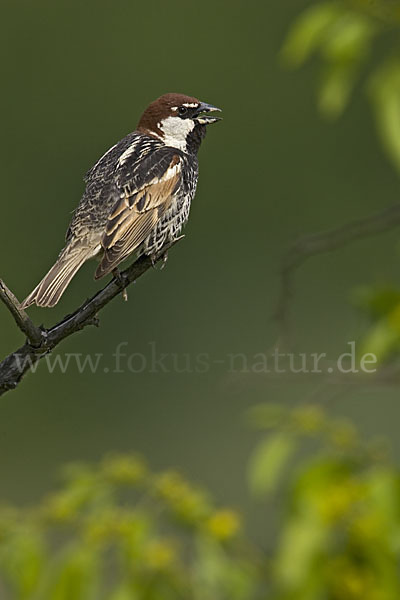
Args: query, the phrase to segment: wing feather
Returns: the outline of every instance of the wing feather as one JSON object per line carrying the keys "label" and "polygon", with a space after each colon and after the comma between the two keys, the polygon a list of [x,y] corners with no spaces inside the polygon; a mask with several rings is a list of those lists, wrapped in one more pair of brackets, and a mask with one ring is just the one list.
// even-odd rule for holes
{"label": "wing feather", "polygon": [[102,245],[104,249],[104,254],[101,262],[95,273],[95,278],[97,279],[109,273],[130,254],[139,248],[157,225],[158,221],[162,216],[169,209],[181,183],[181,160],[179,155],[174,154],[163,174],[159,177],[153,177],[150,181],[138,188],[132,189],[126,185],[122,196],[116,203],[108,218],[108,222],[102,240]]}

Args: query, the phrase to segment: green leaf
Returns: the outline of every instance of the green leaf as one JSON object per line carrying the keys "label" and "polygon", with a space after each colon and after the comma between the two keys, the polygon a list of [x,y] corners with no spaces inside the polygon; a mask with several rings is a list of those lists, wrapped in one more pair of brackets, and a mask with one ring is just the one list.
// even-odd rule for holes
{"label": "green leaf", "polygon": [[129,583],[123,583],[114,590],[112,592],[108,599],[109,600],[135,600],[139,598],[135,591],[134,591],[132,586],[129,585]]}
{"label": "green leaf", "polygon": [[367,56],[372,40],[378,29],[371,19],[352,11],[348,11],[341,16],[329,30],[322,43],[322,53],[326,61],[320,86],[318,102],[320,111],[327,117],[337,117],[342,113],[348,103],[356,82],[363,59]]}
{"label": "green leaf", "polygon": [[249,481],[250,489],[254,495],[261,496],[270,493],[275,489],[284,468],[295,449],[295,441],[292,435],[280,432],[262,441],[256,449],[250,461],[249,468]]}
{"label": "green leaf", "polygon": [[285,41],[281,52],[284,62],[293,67],[297,67],[304,63],[321,44],[328,30],[336,20],[343,12],[343,8],[341,4],[333,1],[321,3],[313,6],[301,14],[291,29]]}
{"label": "green leaf", "polygon": [[199,536],[196,542],[196,560],[193,566],[193,585],[195,592],[195,600],[227,598],[234,600],[247,600],[254,597],[254,590],[256,578],[256,572],[254,566],[250,563],[232,560],[223,548],[216,542],[208,537]]}
{"label": "green leaf", "polygon": [[[329,536],[329,531],[312,511],[304,510],[302,513],[290,519],[287,523],[282,536],[276,562],[276,577],[281,586],[285,589],[296,591],[307,585],[312,588],[323,575],[322,571],[316,567],[320,554],[324,552]],[[316,581],[307,581],[311,579]]]}
{"label": "green leaf", "polygon": [[333,118],[339,116],[347,106],[357,78],[358,70],[357,65],[353,62],[336,62],[338,63],[327,64],[324,69],[318,92],[318,108],[323,115],[329,118]]}
{"label": "green leaf", "polygon": [[400,304],[400,290],[392,286],[378,287],[371,287],[361,286],[356,288],[352,291],[351,298],[353,304],[367,313],[370,318],[375,319],[386,315],[394,309],[396,305]]}
{"label": "green leaf", "polygon": [[79,544],[68,547],[61,559],[60,563],[52,574],[47,595],[43,596],[52,600],[90,600],[96,597],[96,591],[99,583],[98,556],[94,548],[86,548]]}
{"label": "green leaf", "polygon": [[375,355],[378,363],[382,363],[392,356],[398,351],[400,344],[400,337],[399,332],[392,328],[387,318],[383,318],[369,329],[362,341],[359,351],[359,355],[371,354]]}
{"label": "green leaf", "polygon": [[335,22],[334,26],[329,29],[324,39],[322,49],[323,55],[329,62],[351,62],[358,61],[365,57],[370,49],[371,42],[379,29],[376,22],[362,14],[354,11],[347,11],[339,18]]}
{"label": "green leaf", "polygon": [[396,303],[390,311],[373,325],[364,337],[360,351],[362,354],[371,353],[376,355],[378,362],[382,362],[398,353],[400,346],[400,303]]}
{"label": "green leaf", "polygon": [[43,544],[40,536],[31,531],[25,530],[21,530],[7,540],[6,544],[0,550],[0,568],[5,574],[12,587],[16,592],[16,597],[20,600],[29,599],[37,588],[41,574],[45,565],[45,557]]}
{"label": "green leaf", "polygon": [[397,60],[392,60],[386,63],[374,73],[369,82],[369,90],[375,115],[378,132],[381,138],[386,151],[398,170],[400,170],[400,62]]}

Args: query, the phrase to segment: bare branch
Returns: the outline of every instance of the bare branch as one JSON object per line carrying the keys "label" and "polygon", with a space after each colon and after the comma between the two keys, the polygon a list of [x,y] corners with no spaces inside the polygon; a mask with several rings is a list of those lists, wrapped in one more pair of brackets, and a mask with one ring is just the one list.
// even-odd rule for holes
{"label": "bare branch", "polygon": [[373,215],[353,221],[338,228],[325,232],[314,234],[298,239],[291,247],[284,258],[280,274],[281,278],[280,292],[275,317],[279,325],[280,339],[287,339],[289,330],[288,323],[288,316],[290,303],[294,293],[294,279],[296,271],[309,257],[332,251],[354,242],[359,239],[386,232],[400,226],[400,203]]}
{"label": "bare branch", "polygon": [[115,278],[73,313],[65,317],[58,323],[49,329],[38,329],[25,312],[20,307],[20,303],[2,281],[0,285],[0,297],[13,316],[19,328],[27,337],[25,344],[15,352],[7,356],[0,364],[0,396],[11,389],[15,389],[27,371],[33,366],[44,356],[50,352],[64,339],[90,325],[99,325],[97,316],[100,310],[127,287],[136,280],[165,256],[167,252],[181,238],[165,245],[153,259],[143,255]]}
{"label": "bare branch", "polygon": [[27,337],[29,341],[33,346],[40,345],[42,337],[42,333],[40,329],[36,327],[24,310],[22,309],[18,300],[1,279],[0,280],[0,298],[11,313],[18,327]]}

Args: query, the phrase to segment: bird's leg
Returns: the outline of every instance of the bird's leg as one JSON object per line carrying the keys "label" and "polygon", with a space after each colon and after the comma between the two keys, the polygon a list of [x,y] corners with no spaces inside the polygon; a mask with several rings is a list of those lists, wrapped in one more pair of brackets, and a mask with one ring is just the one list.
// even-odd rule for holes
{"label": "bird's leg", "polygon": [[161,260],[161,265],[160,270],[164,269],[166,265],[166,263],[168,259],[168,250],[166,250],[166,252],[162,255]]}
{"label": "bird's leg", "polygon": [[117,267],[112,270],[112,273],[115,279],[119,285],[123,288],[122,291],[122,296],[125,302],[128,300],[128,296],[127,291],[125,285],[124,278]]}
{"label": "bird's leg", "polygon": [[[163,255],[162,254],[161,261],[161,265],[160,270],[164,269],[167,261],[168,259],[168,251],[167,249]],[[175,242],[174,243],[184,238],[186,234],[182,234],[181,236],[175,237],[171,239],[171,242]]]}
{"label": "bird's leg", "polygon": [[[168,259],[168,250],[166,250],[166,251],[157,257],[156,255],[150,255],[150,258],[152,265],[153,268],[156,268],[156,264],[157,262],[161,261],[161,265],[160,270],[164,268],[166,263]],[[184,238],[186,236],[183,234],[177,237],[170,237],[169,240],[170,243],[174,243]]]}
{"label": "bird's leg", "polygon": [[163,269],[168,258],[168,250],[166,250],[163,254],[158,256],[154,255],[150,255],[150,259],[152,264],[152,266],[155,270],[157,262],[161,261],[162,265],[161,264],[160,270],[162,270]]}

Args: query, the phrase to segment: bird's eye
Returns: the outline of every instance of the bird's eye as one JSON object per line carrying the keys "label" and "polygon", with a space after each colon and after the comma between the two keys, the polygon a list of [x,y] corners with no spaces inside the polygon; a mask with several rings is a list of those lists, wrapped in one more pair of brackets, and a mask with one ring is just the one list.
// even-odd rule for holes
{"label": "bird's eye", "polygon": [[188,109],[184,106],[180,106],[178,110],[179,115],[184,115],[186,114]]}

